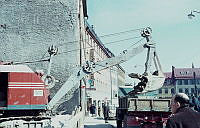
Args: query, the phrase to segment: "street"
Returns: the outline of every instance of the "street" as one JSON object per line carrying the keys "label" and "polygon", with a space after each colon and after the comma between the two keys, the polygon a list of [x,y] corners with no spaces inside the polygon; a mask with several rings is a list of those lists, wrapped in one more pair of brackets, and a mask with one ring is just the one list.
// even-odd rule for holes
{"label": "street", "polygon": [[108,123],[104,123],[106,122],[102,119],[104,118],[94,117],[86,117],[85,120],[84,124],[84,128],[116,128],[116,125],[115,120],[108,120]]}

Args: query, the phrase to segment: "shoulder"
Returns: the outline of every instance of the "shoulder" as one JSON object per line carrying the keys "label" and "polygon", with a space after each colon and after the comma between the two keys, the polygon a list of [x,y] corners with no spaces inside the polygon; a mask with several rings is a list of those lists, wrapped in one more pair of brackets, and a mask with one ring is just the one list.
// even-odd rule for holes
{"label": "shoulder", "polygon": [[179,112],[171,116],[169,119],[173,119],[175,121],[179,121],[185,118],[186,116],[190,118],[191,117],[200,117],[200,113],[190,108],[184,108],[180,110],[179,111]]}
{"label": "shoulder", "polygon": [[166,123],[166,128],[175,128],[176,123],[175,122],[174,117],[175,119],[174,115],[173,115],[169,117]]}

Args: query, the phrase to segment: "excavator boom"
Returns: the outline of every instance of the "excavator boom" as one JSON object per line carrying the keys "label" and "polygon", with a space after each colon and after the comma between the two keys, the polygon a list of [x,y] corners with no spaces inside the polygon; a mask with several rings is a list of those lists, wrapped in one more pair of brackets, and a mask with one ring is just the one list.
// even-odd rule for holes
{"label": "excavator boom", "polygon": [[[147,29],[145,29],[142,34],[143,37],[146,36],[147,41],[148,42],[130,50],[127,50],[122,53],[118,56],[106,59],[102,61],[96,62],[86,61],[86,63],[81,67],[77,68],[64,84],[62,86],[55,95],[50,101],[48,105],[48,109],[53,109],[57,102],[69,91],[73,88],[78,88],[79,84],[78,84],[80,80],[82,80],[86,75],[97,72],[104,69],[117,65],[129,60],[130,59],[140,53],[145,49],[147,48],[148,49],[155,48],[154,44],[150,42],[150,37],[149,39],[150,33],[151,32]],[[159,79],[159,82],[156,82],[156,80],[151,82],[152,83],[160,84],[161,87],[163,84]],[[146,86],[150,90],[151,90],[151,86],[155,86],[150,84]],[[150,80],[151,78],[149,74],[148,79],[148,81],[152,81]],[[162,79],[164,78],[159,76],[158,78]]]}

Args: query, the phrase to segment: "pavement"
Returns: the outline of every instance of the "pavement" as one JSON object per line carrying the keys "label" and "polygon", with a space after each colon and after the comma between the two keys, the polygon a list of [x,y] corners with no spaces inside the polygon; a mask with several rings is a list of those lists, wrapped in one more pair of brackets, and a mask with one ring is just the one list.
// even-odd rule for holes
{"label": "pavement", "polygon": [[114,120],[108,120],[108,123],[105,123],[105,120],[101,117],[93,117],[89,116],[85,118],[84,124],[84,128],[116,128],[116,121]]}

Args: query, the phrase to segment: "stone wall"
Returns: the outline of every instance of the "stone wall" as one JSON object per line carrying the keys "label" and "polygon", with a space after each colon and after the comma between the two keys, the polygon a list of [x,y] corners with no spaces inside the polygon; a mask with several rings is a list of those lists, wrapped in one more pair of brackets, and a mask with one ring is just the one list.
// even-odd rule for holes
{"label": "stone wall", "polygon": [[[54,45],[58,46],[58,54],[53,59],[51,74],[56,78],[57,82],[55,87],[51,89],[51,98],[60,87],[67,79],[70,75],[74,68],[79,65],[80,61],[79,53],[79,40],[78,13],[78,0],[1,0],[0,4],[0,60],[5,61],[21,62],[28,61],[33,61],[45,59],[48,59],[49,55],[47,51],[49,46]],[[73,89],[66,97],[68,101],[63,108],[69,112],[73,111],[74,106],[79,105],[79,92],[77,89]],[[27,64],[34,70],[44,70],[45,74],[47,72],[48,62],[40,62],[36,63]]]}

